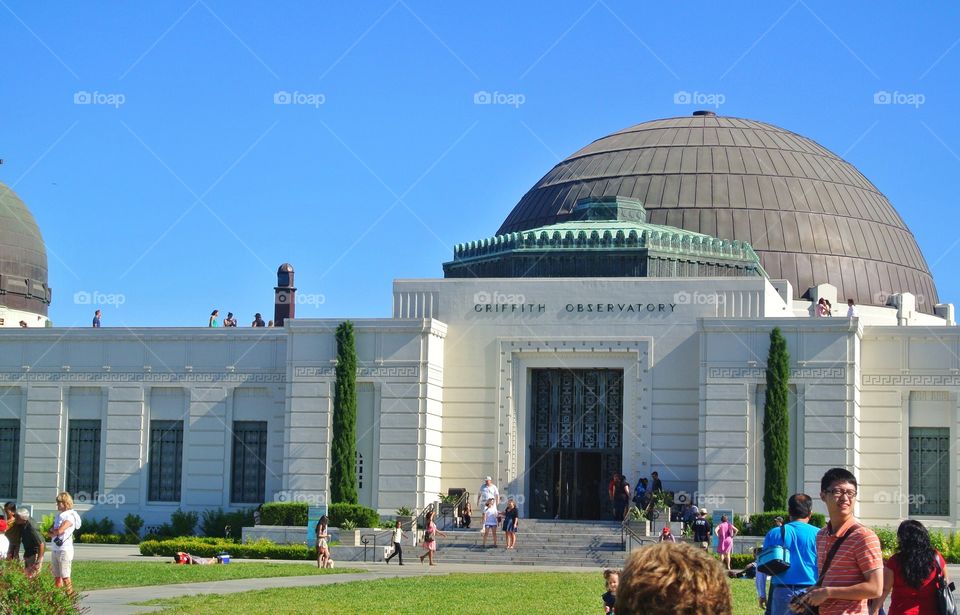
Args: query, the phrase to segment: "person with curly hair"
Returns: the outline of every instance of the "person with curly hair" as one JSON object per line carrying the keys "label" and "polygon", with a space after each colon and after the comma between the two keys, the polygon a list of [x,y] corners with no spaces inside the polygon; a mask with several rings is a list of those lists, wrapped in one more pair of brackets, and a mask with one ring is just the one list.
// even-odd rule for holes
{"label": "person with curly hair", "polygon": [[876,615],[888,596],[892,593],[891,603],[886,615],[919,615],[939,612],[936,600],[937,587],[936,578],[942,573],[946,579],[946,560],[932,545],[928,531],[918,520],[906,520],[901,523],[897,531],[898,545],[897,552],[885,563],[883,573],[883,594],[870,604],[870,615]]}
{"label": "person with curly hair", "polygon": [[726,574],[718,561],[703,551],[684,543],[663,542],[635,550],[630,556],[620,576],[615,609],[619,615],[732,615],[732,597]]}

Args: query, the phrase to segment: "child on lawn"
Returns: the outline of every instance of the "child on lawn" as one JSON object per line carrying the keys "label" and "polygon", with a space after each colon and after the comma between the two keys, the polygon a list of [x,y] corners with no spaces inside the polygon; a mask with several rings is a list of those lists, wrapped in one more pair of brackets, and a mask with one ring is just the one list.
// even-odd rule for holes
{"label": "child on lawn", "polygon": [[604,614],[615,615],[616,594],[619,583],[620,570],[608,569],[603,572],[607,590],[602,596],[604,606]]}

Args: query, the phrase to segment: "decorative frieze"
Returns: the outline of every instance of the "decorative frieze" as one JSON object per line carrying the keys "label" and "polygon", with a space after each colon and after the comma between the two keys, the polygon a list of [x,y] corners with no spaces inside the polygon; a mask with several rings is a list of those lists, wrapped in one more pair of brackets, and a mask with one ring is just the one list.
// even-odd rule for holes
{"label": "decorative frieze", "polygon": [[281,384],[287,381],[284,373],[267,373],[187,372],[180,373],[166,372],[45,372],[28,371],[30,372],[0,372],[0,383],[160,383],[262,383],[266,384],[275,383]]}
{"label": "decorative frieze", "polygon": [[[357,368],[357,378],[403,378],[405,377],[414,378],[419,376],[420,372],[419,366],[360,367]],[[335,377],[335,367],[302,366],[304,367],[294,367],[294,378],[331,378]]]}
{"label": "decorative frieze", "polygon": [[864,386],[922,387],[936,386],[951,387],[960,387],[960,374],[902,374],[898,375],[888,374],[880,374],[868,375],[864,374],[861,379]]}
{"label": "decorative frieze", "polygon": [[[756,367],[709,367],[707,373],[707,380],[763,380],[766,376],[766,368]],[[843,366],[832,366],[828,367],[805,367],[791,368],[790,380],[813,380],[817,381],[832,380],[845,380],[847,369]]]}

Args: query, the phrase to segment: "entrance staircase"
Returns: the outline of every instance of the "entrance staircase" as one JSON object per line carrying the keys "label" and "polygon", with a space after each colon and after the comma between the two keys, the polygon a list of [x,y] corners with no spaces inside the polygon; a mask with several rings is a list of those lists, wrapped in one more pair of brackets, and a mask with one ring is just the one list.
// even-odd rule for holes
{"label": "entrance staircase", "polygon": [[446,538],[438,537],[437,561],[445,563],[563,566],[577,566],[597,568],[620,568],[624,565],[625,555],[621,534],[621,524],[614,521],[578,521],[521,519],[516,548],[511,550],[505,549],[505,537],[498,527],[498,545],[496,549],[491,547],[492,542],[488,537],[487,548],[482,547],[482,534],[480,529],[445,528]]}

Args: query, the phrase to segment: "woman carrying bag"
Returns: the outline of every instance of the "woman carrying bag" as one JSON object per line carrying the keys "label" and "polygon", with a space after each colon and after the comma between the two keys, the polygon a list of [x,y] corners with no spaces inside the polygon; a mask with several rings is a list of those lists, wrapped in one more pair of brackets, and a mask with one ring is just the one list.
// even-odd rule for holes
{"label": "woman carrying bag", "polygon": [[[878,615],[888,595],[892,594],[891,603],[886,615],[924,615],[928,613],[935,615],[942,613],[939,604],[941,588],[938,581],[941,577],[945,585],[949,584],[946,574],[946,562],[942,555],[932,546],[928,531],[918,520],[906,520],[900,524],[897,532],[898,544],[897,552],[885,563],[883,573],[883,594],[870,604],[870,615]],[[956,614],[956,609],[947,611],[947,615]]]}

